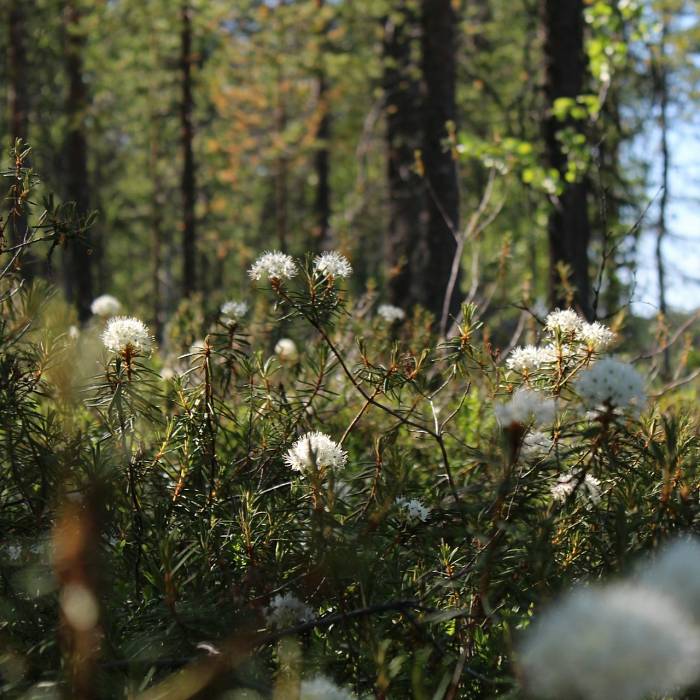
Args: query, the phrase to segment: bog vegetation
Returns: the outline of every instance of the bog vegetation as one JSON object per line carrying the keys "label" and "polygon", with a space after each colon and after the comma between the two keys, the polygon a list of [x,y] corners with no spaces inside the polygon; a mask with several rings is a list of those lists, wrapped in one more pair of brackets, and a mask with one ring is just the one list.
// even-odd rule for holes
{"label": "bog vegetation", "polygon": [[[0,225],[0,696],[25,699],[426,700],[484,699],[639,700],[700,698],[700,501],[697,314],[672,311],[666,299],[672,124],[687,117],[695,92],[696,5],[678,0],[525,1],[381,0],[284,2],[8,0],[3,75],[10,110],[0,120],[9,148],[2,161],[3,209]],[[654,236],[659,315],[635,315],[636,245]],[[653,135],[661,149],[638,153]]]}
{"label": "bog vegetation", "polygon": [[[248,272],[255,285],[248,299],[231,300],[203,315],[187,304],[167,324],[169,354],[160,351],[147,325],[109,294],[94,299],[91,320],[79,329],[64,302],[43,283],[24,288],[7,271],[3,279],[2,370],[2,471],[4,691],[19,696],[182,698],[520,697],[528,689],[544,697],[637,698],[692,685],[698,679],[700,635],[691,618],[698,614],[700,545],[682,539],[642,577],[633,572],[640,552],[693,525],[699,515],[696,407],[680,393],[649,382],[649,357],[632,364],[613,355],[626,348],[622,315],[610,326],[585,320],[574,310],[530,311],[503,358],[497,355],[476,307],[465,303],[446,338],[438,339],[425,312],[406,313],[369,295],[352,300],[344,291],[353,266],[335,250],[300,260],[274,250],[261,255]],[[573,583],[623,572],[633,580],[577,592],[529,629],[534,610]],[[38,237],[53,240],[69,225],[60,209],[38,216]]]}

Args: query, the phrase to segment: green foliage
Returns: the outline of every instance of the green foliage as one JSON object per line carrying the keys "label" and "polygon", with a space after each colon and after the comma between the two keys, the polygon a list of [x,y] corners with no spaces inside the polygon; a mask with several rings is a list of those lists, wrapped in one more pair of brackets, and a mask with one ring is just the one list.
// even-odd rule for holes
{"label": "green foliage", "polygon": [[[536,369],[526,370],[500,362],[489,340],[494,333],[473,305],[466,305],[452,335],[438,343],[422,313],[393,324],[373,314],[367,299],[351,300],[338,282],[317,274],[309,258],[296,278],[262,283],[254,294],[268,299],[251,318],[230,323],[201,311],[203,300],[192,300],[170,324],[168,353],[106,352],[99,340],[105,321],[95,318],[81,332],[68,332],[72,314],[42,285],[19,288],[13,275],[3,277],[0,365],[1,523],[6,542],[0,557],[4,694],[13,698],[49,682],[77,698],[86,689],[96,697],[195,697],[188,688],[205,688],[206,697],[227,697],[233,688],[250,688],[267,698],[320,671],[363,697],[520,697],[514,649],[534,610],[571,582],[627,571],[638,555],[675,531],[695,527],[699,518],[698,414],[688,403],[650,404],[640,417],[610,403],[590,417],[580,403],[577,380],[602,352],[567,328],[534,331],[557,350]],[[518,386],[560,398],[557,414],[542,443],[532,443],[530,418],[494,420],[494,408],[515,397]],[[293,471],[284,456],[300,436],[319,429],[348,451],[346,466],[321,465],[321,452],[308,453],[308,469]],[[293,595],[309,607],[305,618],[274,618],[282,594]],[[298,353],[270,353],[280,325],[297,343]],[[592,476],[600,493],[585,490]],[[577,479],[562,491],[562,476]]]}
{"label": "green foliage", "polygon": [[[624,312],[652,170],[650,153],[637,154],[635,138],[648,135],[659,75],[668,76],[674,117],[691,113],[698,73],[690,55],[699,37],[686,0],[585,2],[588,75],[582,94],[545,103],[540,18],[532,1],[462,2],[455,121],[445,127],[461,187],[465,303],[443,338],[423,308],[392,322],[375,311],[389,276],[380,249],[388,225],[383,30],[407,15],[389,0],[191,1],[192,12],[198,293],[180,300],[181,74],[181,4],[163,0],[75,1],[81,19],[66,28],[61,1],[23,3],[30,148],[20,138],[1,173],[7,192],[0,228],[0,692],[9,698],[296,698],[300,681],[320,672],[364,698],[525,698],[517,647],[531,620],[549,600],[574,583],[619,575],[673,533],[697,529],[700,510],[696,333],[672,334],[675,317],[650,323]],[[547,221],[568,183],[588,183],[597,312],[619,332],[616,347],[648,378],[649,402],[641,414],[608,403],[584,407],[578,380],[601,359],[602,349],[543,327],[548,280]],[[67,252],[78,245],[90,248],[100,291],[110,290],[150,326],[159,340],[154,353],[108,352],[101,339],[108,320],[95,316],[81,327],[57,289]],[[82,37],[91,214],[66,199],[65,32]],[[330,155],[331,243],[350,257],[356,273],[343,284],[314,272],[314,254],[324,246],[317,233],[318,153]],[[294,252],[300,274],[252,289],[246,269],[269,246]],[[503,420],[503,407],[525,388],[558,402],[557,417],[538,432],[532,419]],[[310,449],[306,468],[297,472],[286,457],[298,440],[319,430],[347,453],[347,465],[327,465]],[[558,171],[547,164],[541,126],[551,115],[567,163]],[[509,366],[516,343],[539,343],[546,356],[536,368]],[[231,296],[248,301],[250,313],[232,321],[220,312]],[[412,36],[409,74],[420,80],[420,36]],[[672,376],[658,377],[665,345],[671,344]],[[0,90],[10,98],[9,66],[1,63]],[[324,115],[332,124],[327,138],[318,137]],[[12,129],[3,111],[0,132]]]}

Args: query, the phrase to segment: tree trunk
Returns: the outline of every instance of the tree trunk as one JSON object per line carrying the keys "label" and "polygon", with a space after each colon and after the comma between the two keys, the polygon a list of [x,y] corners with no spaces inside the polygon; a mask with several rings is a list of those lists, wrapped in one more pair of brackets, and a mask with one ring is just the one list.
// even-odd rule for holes
{"label": "tree trunk", "polygon": [[27,58],[25,42],[25,21],[23,0],[12,0],[10,9],[8,27],[9,32],[8,43],[8,95],[10,118],[10,129],[13,146],[16,139],[20,138],[25,142],[28,138],[28,99],[26,83]]}
{"label": "tree trunk", "polygon": [[423,301],[419,286],[421,281],[415,270],[422,241],[426,215],[423,184],[419,176],[414,170],[415,154],[421,147],[422,133],[420,84],[413,56],[419,30],[414,1],[401,0],[384,24],[383,52],[384,56],[383,86],[385,98],[386,140],[388,155],[389,224],[386,245],[386,258],[388,262],[388,292],[391,303],[404,307]]}
{"label": "tree trunk", "polygon": [[[27,85],[27,58],[25,42],[25,17],[23,0],[12,0],[9,16],[8,27],[9,32],[7,64],[8,68],[8,100],[9,104],[11,144],[13,148],[19,138],[24,144],[28,143],[28,117],[29,103]],[[12,205],[8,220],[10,237],[7,244],[14,246],[23,244],[27,233],[27,219],[24,211]],[[36,261],[30,250],[26,249],[17,259],[23,270],[23,277],[30,281],[35,273]],[[24,168],[30,166],[28,157],[23,163]]]}
{"label": "tree trunk", "polygon": [[[330,179],[330,162],[329,141],[331,134],[331,124],[327,94],[327,79],[323,59],[323,55],[326,49],[325,42],[326,29],[324,26],[317,71],[317,108],[320,112],[320,119],[316,135],[316,139],[318,143],[315,154],[315,167],[317,179],[316,195],[315,199],[316,225],[315,235],[319,249],[326,249],[331,246],[330,235],[331,198]],[[316,0],[317,9],[321,10],[325,4],[324,0]]]}
{"label": "tree trunk", "polygon": [[604,284],[602,276],[593,279],[591,314],[593,318],[607,317],[619,308],[625,296],[624,285],[619,273],[621,262],[620,255],[615,244],[614,233],[621,225],[621,208],[625,203],[626,186],[621,163],[620,147],[623,136],[623,126],[620,111],[620,94],[616,86],[610,86],[603,107],[601,120],[606,124],[605,138],[600,140],[597,147],[598,186],[592,185],[591,192],[595,201],[602,201],[603,205],[594,209],[591,224],[592,230],[599,230],[601,234],[600,247],[607,257]]}
{"label": "tree trunk", "polygon": [[[451,149],[445,149],[443,144],[448,135],[446,124],[456,120],[455,88],[456,84],[456,37],[457,19],[452,0],[422,0],[422,61],[424,84],[424,142],[423,159],[428,190],[428,212],[426,256],[424,271],[424,305],[440,319],[448,290],[448,283],[457,247],[457,237],[459,229],[459,186]],[[457,316],[461,301],[459,274],[447,306],[449,313]]]}
{"label": "tree trunk", "polygon": [[320,142],[315,154],[315,166],[317,178],[317,184],[315,202],[315,206],[317,222],[317,230],[316,235],[321,249],[325,249],[331,246],[330,235],[331,197],[330,180],[330,154],[328,144],[330,137],[330,118],[326,95],[326,81],[325,76],[322,72],[318,78],[318,90],[319,108],[322,112],[317,133],[317,140]]}
{"label": "tree trunk", "polygon": [[152,180],[153,191],[151,199],[152,265],[152,309],[156,339],[162,344],[164,326],[163,309],[163,292],[161,278],[163,238],[162,215],[165,204],[162,191],[162,184],[159,172],[160,151],[159,146],[159,132],[156,118],[151,117],[153,126],[150,147],[149,167]]}
{"label": "tree trunk", "polygon": [[280,151],[276,159],[274,184],[275,202],[275,226],[279,251],[287,252],[287,237],[288,163],[286,151],[286,129],[287,125],[286,88],[282,72],[282,67],[280,64],[277,79],[277,101],[275,109],[275,127],[278,135],[280,146]]}
{"label": "tree trunk", "polygon": [[550,256],[550,295],[553,306],[566,306],[570,297],[563,288],[561,272],[562,264],[568,268],[573,289],[573,303],[587,318],[591,316],[588,252],[590,233],[588,209],[588,188],[586,180],[569,184],[563,179],[567,166],[567,158],[556,135],[565,126],[581,129],[577,122],[563,123],[553,116],[552,108],[556,100],[563,97],[574,98],[582,93],[586,69],[586,59],[584,49],[584,31],[583,0],[543,0],[543,20],[545,35],[545,90],[548,112],[543,123],[548,164],[562,175],[563,190],[549,216],[548,229]]}
{"label": "tree trunk", "polygon": [[[77,214],[82,218],[89,212],[89,187],[87,159],[87,144],[85,132],[85,117],[88,105],[86,88],[83,78],[83,60],[84,38],[80,24],[80,13],[74,1],[66,2],[64,14],[66,36],[65,55],[68,84],[68,93],[65,107],[67,122],[65,146],[66,168],[66,200],[75,202]],[[69,247],[66,257],[66,277],[65,281],[67,298],[77,306],[79,319],[85,322],[91,315],[90,307],[93,295],[91,255],[89,231],[85,231],[85,240],[77,240]]]}
{"label": "tree trunk", "polygon": [[188,1],[181,4],[181,60],[182,82],[181,124],[182,134],[183,165],[181,186],[183,213],[183,294],[186,298],[196,291],[196,236],[195,203],[196,190],[195,179],[195,166],[193,148],[194,129],[193,124],[192,47],[192,33],[191,10]]}
{"label": "tree trunk", "polygon": [[[666,48],[668,33],[668,19],[665,15],[662,19],[662,28],[659,49],[659,64],[656,73],[656,91],[659,102],[659,112],[658,123],[661,141],[661,189],[658,214],[656,246],[655,252],[657,272],[659,311],[665,318],[668,312],[666,296],[666,272],[663,251],[663,244],[668,232],[667,213],[669,197],[669,188],[670,152],[668,138],[669,129],[668,116],[669,99]],[[670,361],[670,349],[666,348],[663,354],[662,377],[669,380],[671,374]]]}

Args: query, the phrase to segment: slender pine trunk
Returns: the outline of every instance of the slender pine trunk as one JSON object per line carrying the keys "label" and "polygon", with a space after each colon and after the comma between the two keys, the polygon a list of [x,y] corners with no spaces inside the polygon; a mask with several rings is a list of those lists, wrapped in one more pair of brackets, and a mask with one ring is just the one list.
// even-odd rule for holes
{"label": "slender pine trunk", "polygon": [[195,163],[193,149],[194,129],[193,120],[192,35],[192,10],[187,1],[181,4],[181,80],[182,98],[180,115],[182,139],[183,165],[181,187],[183,214],[183,295],[187,297],[194,293],[197,286],[195,197],[196,199]]}
{"label": "slender pine trunk", "polygon": [[[327,94],[328,88],[323,56],[326,49],[325,35],[328,30],[324,26],[320,44],[320,54],[318,62],[316,79],[317,95],[317,108],[321,114],[316,135],[317,145],[315,155],[315,167],[317,180],[315,202],[316,224],[315,236],[318,243],[318,248],[323,249],[331,247],[331,234],[330,227],[331,205],[330,166],[330,155],[331,119]],[[316,8],[321,11],[325,4],[325,0],[316,0]]]}
{"label": "slender pine trunk", "polygon": [[[7,84],[11,144],[13,148],[20,138],[23,144],[28,143],[28,120],[29,100],[27,86],[27,55],[25,41],[25,3],[21,0],[11,0],[8,22],[8,47],[7,54],[8,86]],[[12,205],[8,217],[9,240],[6,242],[11,246],[21,245],[24,241],[27,233],[27,218],[23,209]],[[24,278],[30,281],[33,276],[35,263],[30,251],[26,251],[17,259],[22,268]],[[26,157],[22,165],[27,168],[30,162]]]}
{"label": "slender pine trunk", "polygon": [[[560,173],[563,190],[554,205],[549,216],[548,229],[550,256],[550,295],[553,306],[567,306],[570,300],[587,318],[591,316],[590,284],[588,251],[590,238],[588,203],[588,183],[585,179],[569,184],[564,178],[567,167],[567,157],[557,136],[558,132],[567,125],[580,130],[580,124],[573,121],[564,123],[556,119],[551,109],[558,98],[574,98],[582,93],[587,65],[584,47],[584,0],[542,0],[543,13],[545,66],[545,92],[547,104],[547,114],[544,120],[544,133],[548,164]],[[569,279],[563,284],[562,267],[567,268]]]}
{"label": "slender pine trunk", "polygon": [[[67,201],[75,202],[77,214],[81,217],[87,215],[89,208],[88,150],[85,128],[85,118],[88,107],[87,92],[83,76],[83,54],[85,42],[81,21],[81,15],[75,0],[68,0],[64,10],[65,46],[65,60],[68,83],[68,91],[65,107],[67,122],[65,142],[66,174],[65,192]],[[79,319],[85,322],[91,315],[90,307],[93,296],[92,263],[89,231],[85,231],[83,239],[72,242],[66,254],[65,282],[67,298],[77,306]]]}
{"label": "slender pine trunk", "polygon": [[280,151],[276,158],[274,187],[275,203],[275,227],[278,247],[280,251],[286,252],[288,248],[287,231],[288,181],[288,161],[286,152],[285,135],[287,124],[286,89],[281,65],[277,77],[277,101],[275,109],[275,126],[279,139]]}
{"label": "slender pine trunk", "polygon": [[[668,35],[668,18],[663,16],[661,36],[659,47],[659,59],[657,71],[657,84],[656,89],[659,106],[658,126],[660,131],[661,149],[661,190],[659,204],[655,253],[657,273],[659,313],[665,318],[668,312],[666,293],[666,271],[663,250],[663,244],[668,232],[667,212],[669,197],[669,189],[670,153],[668,136],[669,132],[669,122],[668,118],[669,104],[668,75],[666,59],[666,47]],[[670,350],[666,349],[663,354],[662,375],[667,379],[671,376],[670,363]]]}
{"label": "slender pine trunk", "polygon": [[420,31],[415,1],[403,0],[396,4],[392,13],[384,20],[383,51],[384,64],[383,82],[386,122],[387,172],[389,203],[389,218],[386,242],[386,255],[388,271],[388,291],[390,302],[403,308],[423,300],[420,288],[421,276],[416,274],[416,265],[421,256],[426,215],[423,185],[420,177],[415,171],[416,153],[421,150],[422,140],[421,99],[418,69],[414,56]]}
{"label": "slender pine trunk", "polygon": [[[444,144],[449,135],[447,125],[456,121],[456,73],[457,17],[452,0],[422,0],[422,62],[424,85],[424,140],[423,159],[428,190],[427,257],[424,272],[424,305],[440,319],[448,287],[453,261],[458,249],[457,240],[459,229],[459,187],[456,168],[451,149]],[[449,314],[458,315],[461,300],[459,275],[448,303]]]}

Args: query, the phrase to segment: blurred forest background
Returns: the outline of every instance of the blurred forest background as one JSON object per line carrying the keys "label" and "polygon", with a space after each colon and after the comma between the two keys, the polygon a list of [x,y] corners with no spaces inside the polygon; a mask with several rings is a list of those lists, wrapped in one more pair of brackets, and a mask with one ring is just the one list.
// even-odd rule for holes
{"label": "blurred forest background", "polygon": [[[633,291],[639,236],[653,237],[658,312],[668,314],[665,245],[689,247],[688,241],[674,242],[670,211],[675,150],[687,148],[686,139],[673,139],[674,127],[693,125],[697,90],[698,6],[686,0],[203,0],[4,0],[0,86],[8,107],[0,117],[6,155],[18,137],[33,147],[25,160],[41,177],[40,191],[74,205],[88,225],[66,236],[48,263],[38,257],[22,262],[24,277],[45,276],[62,287],[84,321],[93,298],[105,291],[126,299],[162,337],[164,322],[187,296],[215,305],[248,287],[246,268],[265,247],[301,255],[335,247],[354,264],[353,291],[377,288],[385,300],[405,308],[420,302],[444,326],[463,299],[490,304],[493,313],[514,314],[513,306],[573,304],[588,317],[609,317],[627,304]],[[9,216],[5,245],[22,242],[23,222]]]}
{"label": "blurred forest background", "polygon": [[[694,229],[700,66],[700,0],[0,0],[0,172],[5,183],[0,231],[0,695],[28,700],[271,698],[275,700],[525,698],[540,680],[518,656],[519,638],[549,599],[582,580],[611,580],[676,532],[700,532],[699,276],[700,240]],[[677,567],[694,598],[686,610],[672,583],[628,606],[626,590],[582,609],[545,650],[542,678],[567,674],[582,686],[550,697],[645,700],[650,689],[700,699],[700,545]],[[691,673],[676,677],[675,623],[696,616],[688,635]],[[581,662],[579,639],[596,653],[592,668]],[[610,677],[633,690],[597,692]],[[617,625],[617,602],[633,626]]]}

